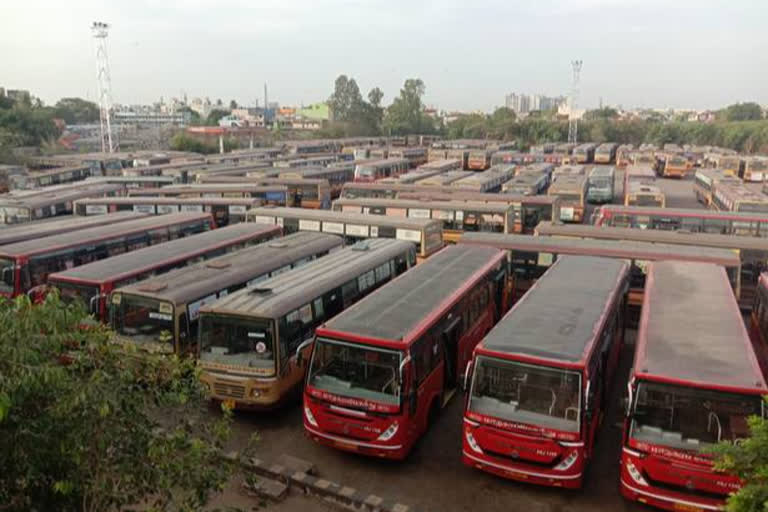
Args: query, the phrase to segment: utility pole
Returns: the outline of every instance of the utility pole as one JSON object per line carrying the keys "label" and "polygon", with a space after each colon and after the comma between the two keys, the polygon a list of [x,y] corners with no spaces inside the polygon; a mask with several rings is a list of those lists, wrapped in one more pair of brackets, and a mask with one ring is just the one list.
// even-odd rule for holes
{"label": "utility pole", "polygon": [[579,91],[580,74],[583,62],[582,60],[575,60],[571,62],[572,70],[572,83],[571,92],[569,100],[569,119],[568,142],[571,143],[577,143],[578,137],[578,120],[575,113],[578,101]]}
{"label": "utility pole", "polygon": [[116,137],[113,139],[111,123],[112,106],[111,85],[111,81],[106,42],[109,30],[109,24],[101,22],[92,22],[91,29],[96,45],[97,87],[100,110],[100,124],[101,146],[102,152],[109,153],[115,152],[118,148],[118,143]]}

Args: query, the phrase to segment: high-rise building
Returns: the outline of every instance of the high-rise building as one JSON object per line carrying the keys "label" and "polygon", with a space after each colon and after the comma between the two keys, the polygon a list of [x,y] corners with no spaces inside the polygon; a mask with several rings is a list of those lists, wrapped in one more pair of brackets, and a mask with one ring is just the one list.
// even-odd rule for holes
{"label": "high-rise building", "polygon": [[505,96],[505,106],[519,115],[526,115],[531,112],[536,111],[544,111],[556,109],[567,100],[563,96],[553,97],[538,94],[512,93]]}

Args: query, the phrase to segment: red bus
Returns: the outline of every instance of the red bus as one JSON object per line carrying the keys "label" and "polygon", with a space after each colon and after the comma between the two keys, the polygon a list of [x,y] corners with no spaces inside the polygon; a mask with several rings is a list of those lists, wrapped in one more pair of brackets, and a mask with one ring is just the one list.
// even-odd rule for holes
{"label": "red bus", "polygon": [[595,436],[602,419],[612,378],[618,362],[624,335],[624,323],[629,277],[629,263],[623,260],[576,256],[567,256],[557,260],[477,347],[464,382],[471,382],[464,415],[463,462],[467,465],[506,478],[543,485],[570,488],[582,487],[586,463],[593,457]]}
{"label": "red bus", "polygon": [[316,329],[316,335],[304,391],[304,425],[306,434],[316,442],[347,451],[393,459],[403,459],[453,395],[474,347],[505,311],[507,303],[505,253],[497,249],[487,247],[449,246]]}
{"label": "red bus", "polygon": [[766,415],[762,396],[768,393],[766,382],[724,270],[719,266],[695,263],[659,262],[650,265],[637,341],[635,360],[629,384],[621,463],[621,491],[626,498],[669,510],[722,510],[728,495],[739,490],[741,483],[737,476],[714,470],[709,447],[721,441],[736,441],[749,436],[748,417]]}
{"label": "red bus", "polygon": [[213,222],[210,214],[194,213],[180,213],[136,219],[112,225],[100,226],[47,237],[15,243],[0,247],[0,296],[13,297],[23,294],[35,287],[46,283],[49,274],[170,240],[206,231],[213,228]]}
{"label": "red bus", "polygon": [[270,240],[281,235],[282,230],[279,226],[250,223],[241,223],[192,236],[166,242],[52,274],[48,276],[48,284],[58,289],[65,300],[80,299],[99,320],[108,323],[108,309],[107,298],[114,289],[179,268],[220,256],[239,249]]}

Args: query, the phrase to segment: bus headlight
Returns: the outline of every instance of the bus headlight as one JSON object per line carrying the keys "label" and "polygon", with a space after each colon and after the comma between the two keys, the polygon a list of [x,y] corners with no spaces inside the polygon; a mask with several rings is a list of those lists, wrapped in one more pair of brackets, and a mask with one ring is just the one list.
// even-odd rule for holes
{"label": "bus headlight", "polygon": [[257,389],[252,389],[251,392],[251,397],[254,398],[258,398],[260,395],[261,394],[259,390]]}
{"label": "bus headlight", "polygon": [[554,470],[561,471],[565,471],[571,468],[574,464],[578,458],[578,450],[573,450],[569,455],[556,466],[555,466]]}
{"label": "bus headlight", "polygon": [[308,406],[305,406],[304,409],[305,417],[308,423],[312,425],[313,426],[318,427],[318,424],[315,419],[311,411]]}
{"label": "bus headlight", "polygon": [[399,426],[398,422],[394,421],[382,434],[378,436],[377,441],[388,441],[397,433]]}
{"label": "bus headlight", "polygon": [[476,441],[472,434],[469,430],[465,430],[465,437],[467,441],[467,442],[472,450],[478,453],[483,454],[483,452],[479,445]]}
{"label": "bus headlight", "polygon": [[632,462],[631,460],[627,460],[626,465],[627,470],[633,480],[639,485],[648,486],[648,483],[642,475],[641,473]]}

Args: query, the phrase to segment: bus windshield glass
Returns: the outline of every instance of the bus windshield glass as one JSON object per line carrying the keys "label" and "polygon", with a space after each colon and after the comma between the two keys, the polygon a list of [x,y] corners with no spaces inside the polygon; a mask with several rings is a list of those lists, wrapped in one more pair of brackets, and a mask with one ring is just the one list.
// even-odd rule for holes
{"label": "bus windshield glass", "polygon": [[768,170],[768,160],[752,160],[749,165],[751,171],[763,171]]}
{"label": "bus windshield glass", "polygon": [[2,279],[0,279],[0,292],[12,294],[14,290],[15,278],[15,260],[4,258],[0,258],[0,271],[2,274]]}
{"label": "bus windshield glass", "polygon": [[226,365],[255,369],[259,370],[259,375],[274,375],[275,368],[274,321],[264,319],[245,319],[216,315],[202,315],[200,336],[200,360]]}
{"label": "bus windshield glass", "polygon": [[365,166],[358,166],[355,172],[358,177],[369,178],[374,178],[376,173],[375,169],[373,167]]}
{"label": "bus windshield glass", "polygon": [[67,303],[79,301],[83,303],[86,308],[92,313],[95,313],[92,309],[91,300],[99,295],[99,290],[97,286],[92,286],[67,282],[57,282],[55,285],[59,292],[62,299]]}
{"label": "bus windshield glass", "polygon": [[483,357],[478,357],[471,390],[469,410],[478,414],[508,421],[518,422],[566,432],[579,432],[581,400],[581,377],[579,373],[553,368]]}
{"label": "bus windshield glass", "polygon": [[701,449],[721,441],[733,441],[748,437],[749,431],[747,420],[749,416],[761,414],[761,398],[756,395],[740,395],[710,390],[648,382],[639,382],[633,408],[630,435],[630,440],[676,449],[690,451],[707,451]]}
{"label": "bus windshield glass", "polygon": [[161,302],[155,299],[126,295],[118,295],[119,304],[115,304],[115,296],[113,296],[112,315],[112,326],[119,335],[125,336],[139,344],[160,342],[162,338],[167,336],[169,344],[173,342],[174,325],[173,318],[173,308],[171,304]]}
{"label": "bus windshield glass", "polygon": [[610,178],[604,177],[594,177],[589,179],[589,184],[591,188],[602,189],[607,189],[611,188],[612,184]]}
{"label": "bus windshield glass", "polygon": [[383,403],[396,406],[400,404],[400,381],[399,368],[402,354],[393,350],[387,350],[333,341],[319,338],[316,342],[309,371],[308,385],[336,395]]}

